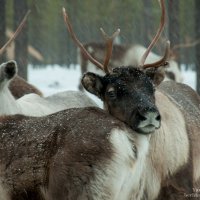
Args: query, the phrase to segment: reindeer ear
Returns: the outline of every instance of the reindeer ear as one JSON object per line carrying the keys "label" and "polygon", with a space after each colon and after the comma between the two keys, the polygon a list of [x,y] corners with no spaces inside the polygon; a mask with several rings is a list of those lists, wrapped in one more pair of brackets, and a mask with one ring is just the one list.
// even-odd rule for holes
{"label": "reindeer ear", "polygon": [[2,78],[3,77],[9,80],[13,78],[17,73],[17,63],[13,60],[11,60],[7,62],[2,64],[0,68],[0,72]]}
{"label": "reindeer ear", "polygon": [[6,78],[10,79],[14,77],[16,75],[17,71],[17,65],[16,61],[12,60],[7,62],[6,62],[4,67],[4,71]]}
{"label": "reindeer ear", "polygon": [[85,74],[84,75],[81,82],[82,82],[83,87],[89,92],[99,97],[100,99],[101,97],[103,86],[103,82],[102,77],[93,73],[89,72]]}
{"label": "reindeer ear", "polygon": [[165,76],[165,71],[164,67],[160,67],[158,68],[150,68],[145,71],[146,75],[151,79],[155,86],[157,86],[164,80]]}

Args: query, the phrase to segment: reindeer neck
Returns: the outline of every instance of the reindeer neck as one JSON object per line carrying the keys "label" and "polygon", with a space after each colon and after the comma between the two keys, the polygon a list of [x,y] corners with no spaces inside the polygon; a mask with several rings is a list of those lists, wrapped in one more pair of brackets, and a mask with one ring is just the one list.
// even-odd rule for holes
{"label": "reindeer neck", "polygon": [[12,95],[9,89],[8,88],[8,83],[5,83],[1,85],[0,90],[0,99],[1,103],[0,108],[0,115],[9,114],[14,114],[19,113],[19,106],[18,106],[16,101]]}

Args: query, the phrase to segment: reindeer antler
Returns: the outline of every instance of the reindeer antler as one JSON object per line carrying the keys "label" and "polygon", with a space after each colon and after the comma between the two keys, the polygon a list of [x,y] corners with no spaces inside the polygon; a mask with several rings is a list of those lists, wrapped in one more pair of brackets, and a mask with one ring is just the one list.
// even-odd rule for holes
{"label": "reindeer antler", "polygon": [[[143,55],[140,62],[139,66],[142,68],[147,68],[144,63],[145,63],[145,61],[150,51],[151,51],[155,44],[158,40],[163,30],[165,23],[165,7],[164,0],[159,0],[159,1],[161,8],[162,12],[161,10],[162,14],[161,17],[160,24],[159,28],[155,36],[147,49]],[[151,66],[153,67],[155,63],[151,63],[153,64],[148,64],[148,67],[152,67]],[[157,63],[160,62],[160,61],[155,62]],[[160,59],[162,60],[164,58]]]}
{"label": "reindeer antler", "polygon": [[152,67],[157,68],[161,66],[165,66],[168,65],[167,59],[169,58],[170,50],[170,41],[167,41],[166,43],[166,47],[164,56],[158,61],[150,64],[146,64],[141,68],[145,69],[150,68]]}
{"label": "reindeer antler", "polygon": [[17,29],[13,35],[7,42],[0,50],[0,55],[4,54],[3,53],[10,44],[19,34],[23,28],[27,19],[27,18],[31,11],[29,9],[28,11],[21,22]]}
{"label": "reindeer antler", "polygon": [[108,65],[112,52],[112,46],[114,38],[118,35],[120,31],[119,29],[110,37],[108,37],[106,33],[105,33],[102,28],[101,31],[103,35],[106,40],[107,48],[107,52],[105,58],[104,65],[99,62],[90,55],[84,47],[83,45],[78,39],[75,34],[71,25],[71,23],[64,7],[63,8],[63,13],[64,21],[71,36],[76,45],[80,48],[82,52],[93,64],[101,69],[107,73],[109,72]]}
{"label": "reindeer antler", "polygon": [[113,44],[114,39],[119,35],[120,31],[120,29],[116,29],[118,30],[112,34],[114,35],[110,36],[108,36],[103,29],[104,28],[100,28],[100,32],[101,31],[104,38],[105,39],[107,48],[106,47],[106,51],[107,49],[106,54],[103,66],[104,66],[104,70],[107,74],[109,71],[108,65],[112,54]]}

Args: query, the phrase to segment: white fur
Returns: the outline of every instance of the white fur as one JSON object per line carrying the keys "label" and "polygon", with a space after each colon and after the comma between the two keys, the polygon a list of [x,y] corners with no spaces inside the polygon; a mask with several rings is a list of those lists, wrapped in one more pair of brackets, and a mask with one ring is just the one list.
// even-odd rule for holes
{"label": "white fur", "polygon": [[93,47],[89,46],[88,49],[88,51],[91,55],[94,51]]}
{"label": "white fur", "polygon": [[[148,159],[147,160],[145,169],[147,169],[145,173],[146,183],[146,190],[148,194],[148,199],[155,199],[159,193],[161,186],[162,181],[165,181],[168,176],[172,175],[177,172],[180,168],[182,166],[188,162],[189,154],[189,140],[188,140],[186,127],[183,115],[182,114],[177,107],[175,103],[168,99],[165,95],[158,91],[156,91],[156,104],[160,112],[162,121],[160,129],[156,130],[155,133],[151,134],[150,142]],[[169,113],[171,112],[173,111],[173,114]]]}
{"label": "white fur", "polygon": [[29,94],[24,96],[15,102],[19,105],[21,114],[35,116],[41,116],[50,114],[66,109],[77,107],[97,106],[92,100],[83,93],[82,92],[74,91],[65,91],[67,92],[62,92],[43,98],[36,94]]}
{"label": "white fur", "polygon": [[88,62],[87,68],[87,72],[90,72],[98,74],[104,76],[105,75],[104,71],[98,68],[93,64],[90,62]]}
{"label": "white fur", "polygon": [[[124,53],[124,55],[121,59],[121,56],[117,57],[117,54],[115,57],[117,58],[111,60],[115,67],[116,66],[118,67],[123,66],[132,66],[136,67],[138,66],[143,54],[146,50],[146,48],[144,46],[140,45],[132,45],[128,47],[127,47]],[[177,82],[183,82],[183,77],[179,68],[178,64],[173,58],[169,58],[168,62],[169,64],[167,68],[166,67],[166,71],[172,72],[174,74],[176,83]],[[88,49],[89,52],[92,53],[95,51],[95,58],[101,60],[104,58],[104,54],[102,53],[102,49],[99,47],[95,47],[95,50],[91,45]],[[157,61],[161,59],[161,56],[158,55],[152,52],[150,52],[147,58],[145,63],[152,63]],[[89,61],[87,63],[87,70],[85,71],[88,71],[100,74],[100,75],[104,75],[103,71],[101,70],[100,70]],[[78,47],[77,60],[78,62],[81,66],[81,59],[85,59],[80,56],[80,51]],[[166,75],[165,80],[170,80]]]}
{"label": "white fur", "polygon": [[41,116],[50,114],[59,111],[70,108],[78,107],[97,106],[95,102],[92,100],[85,94],[81,92],[77,91],[71,91],[61,92],[44,98],[36,94],[28,94],[16,100],[11,93],[8,87],[10,82],[14,78],[17,73],[17,65],[15,61],[9,61],[0,65],[0,103],[1,101],[0,108],[0,115],[18,114],[22,114],[30,116]]}
{"label": "white fur", "polygon": [[[138,65],[142,57],[142,56],[146,50],[147,49],[143,46],[139,45],[136,45],[134,46],[128,50],[127,55],[128,57],[125,59],[131,58],[133,63],[134,62],[137,66]],[[178,66],[177,61],[176,63],[173,59],[169,59],[168,62],[169,64],[167,68],[166,67],[166,71],[172,72],[175,76],[175,81],[178,82],[183,82],[183,78],[181,74],[181,72]],[[146,63],[152,63],[157,61],[161,59],[161,56],[158,55],[152,52],[150,52],[145,62]],[[170,79],[166,76],[165,79],[165,81]]]}
{"label": "white fur", "polygon": [[4,169],[4,166],[3,169],[1,165],[0,168],[0,200],[10,200],[11,199],[9,193],[9,189],[2,183],[4,183],[4,179],[3,181],[1,177],[2,175],[2,173]]}
{"label": "white fur", "polygon": [[[111,161],[107,165],[103,174],[101,169],[100,171],[96,170],[95,175],[95,181],[91,184],[95,193],[95,199],[108,199],[117,200],[128,199],[132,198],[136,200],[136,196],[132,197],[132,194],[137,194],[139,198],[144,193],[139,193],[142,191],[140,187],[144,187],[143,184],[140,186],[140,181],[142,176],[144,163],[148,149],[148,136],[140,135],[133,132],[129,133],[125,131],[117,129],[112,129],[110,136],[110,141],[113,147],[114,154]],[[100,190],[103,188],[109,188],[109,196],[102,196],[103,192]],[[97,179],[98,181],[98,185],[94,184]],[[136,149],[137,154],[132,150]]]}
{"label": "white fur", "polygon": [[8,88],[9,82],[10,81],[6,79],[2,82],[0,82],[0,103],[1,101],[0,110],[0,115],[18,114],[22,114],[30,116],[41,116],[50,114],[59,111],[70,108],[76,107],[97,106],[95,102],[92,100],[85,94],[81,92],[77,91],[70,91],[62,92],[43,98],[36,94],[28,94],[16,100],[13,96]]}
{"label": "white fur", "polygon": [[[150,135],[149,146],[147,136],[136,134],[133,140],[131,140],[130,134],[115,130],[111,134],[111,143],[113,144],[115,151],[115,155],[107,169],[109,180],[102,179],[106,182],[109,181],[109,185],[113,185],[112,191],[114,195],[113,199],[125,199],[139,200],[143,199],[143,194],[146,193],[149,200],[156,199],[163,184],[169,176],[173,176],[178,170],[188,162],[189,156],[189,142],[184,117],[180,110],[178,108],[176,104],[162,93],[156,90],[156,103],[162,119],[160,128]],[[132,149],[135,145],[138,149],[139,156],[136,158]],[[173,110],[173,115],[169,112]]]}
{"label": "white fur", "polygon": [[20,107],[16,102],[16,101],[12,95],[9,89],[8,88],[9,80],[8,82],[7,80],[2,83],[0,83],[0,115],[9,114],[15,114],[19,112],[20,112]]}
{"label": "white fur", "polygon": [[6,190],[0,182],[0,200],[10,200],[9,194],[6,192]]}
{"label": "white fur", "polygon": [[[132,46],[127,47],[124,53],[123,57],[115,55],[116,59],[111,58],[112,63],[115,67],[128,66],[132,66],[136,67],[141,63],[139,63],[143,55],[147,48],[141,45],[130,45]],[[169,64],[167,68],[165,70],[174,74],[176,83],[177,82],[183,82],[183,77],[179,68],[178,64],[173,58],[169,58],[168,62]],[[100,47],[96,47],[94,48],[91,43],[87,50],[90,54],[95,52],[95,56],[94,57],[98,60],[103,60],[104,58],[104,50]],[[87,60],[87,71],[96,73],[100,75],[104,75],[104,72],[96,67],[91,62]],[[152,52],[150,52],[147,58],[145,63],[152,63],[157,61],[161,59],[161,56],[158,55]],[[78,47],[77,56],[77,60],[80,65],[82,64],[81,59],[85,59],[86,58],[80,56],[81,53],[79,48]],[[164,81],[170,80],[170,78],[166,76]]]}

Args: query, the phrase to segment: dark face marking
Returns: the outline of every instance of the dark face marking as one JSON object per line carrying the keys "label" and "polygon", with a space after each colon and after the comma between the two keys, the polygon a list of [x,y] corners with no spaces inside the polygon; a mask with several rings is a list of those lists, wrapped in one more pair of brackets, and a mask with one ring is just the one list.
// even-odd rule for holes
{"label": "dark face marking", "polygon": [[101,98],[110,114],[129,125],[133,129],[140,133],[146,134],[154,131],[155,129],[160,127],[160,115],[158,110],[155,104],[154,87],[153,83],[151,79],[147,74],[140,70],[132,67],[122,67],[113,69],[113,73],[105,75],[104,77],[101,77],[92,73],[88,73],[83,77],[82,82],[85,89]]}

